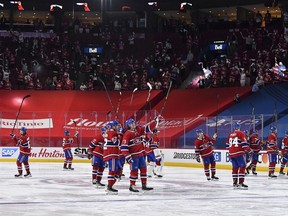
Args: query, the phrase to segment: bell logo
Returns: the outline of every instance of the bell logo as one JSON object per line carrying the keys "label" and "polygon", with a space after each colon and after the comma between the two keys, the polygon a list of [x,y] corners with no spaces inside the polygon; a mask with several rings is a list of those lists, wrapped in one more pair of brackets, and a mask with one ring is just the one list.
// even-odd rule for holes
{"label": "bell logo", "polygon": [[222,45],[215,45],[215,50],[222,50],[223,49]]}
{"label": "bell logo", "polygon": [[2,157],[10,157],[14,155],[14,153],[16,153],[18,149],[19,148],[2,148]]}

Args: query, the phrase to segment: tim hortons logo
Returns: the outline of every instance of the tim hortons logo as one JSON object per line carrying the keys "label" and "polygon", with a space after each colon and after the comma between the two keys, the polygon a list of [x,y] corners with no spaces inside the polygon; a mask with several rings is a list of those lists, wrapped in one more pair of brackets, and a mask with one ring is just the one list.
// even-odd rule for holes
{"label": "tim hortons logo", "polygon": [[87,127],[100,127],[107,123],[108,122],[101,121],[97,122],[95,121],[91,121],[88,119],[78,118],[74,118],[76,119],[70,119],[70,122],[67,123],[67,126],[74,126],[81,127],[79,126],[84,127],[82,126]]}
{"label": "tim hortons logo", "polygon": [[41,148],[40,152],[38,153],[33,153],[32,151],[31,156],[31,157],[36,158],[64,158],[64,153],[62,151],[56,150],[49,150],[45,148]]}
{"label": "tim hortons logo", "polygon": [[[188,125],[189,125],[200,119],[203,115],[201,114],[194,118],[187,118],[179,120],[164,120],[159,123],[159,128],[172,128],[183,127],[183,124]],[[95,128],[96,127],[100,127],[106,124],[108,122],[104,121],[100,121],[98,122],[94,121],[90,121],[89,119],[76,118],[74,119],[70,119],[70,120],[67,124],[68,127],[91,127]]]}

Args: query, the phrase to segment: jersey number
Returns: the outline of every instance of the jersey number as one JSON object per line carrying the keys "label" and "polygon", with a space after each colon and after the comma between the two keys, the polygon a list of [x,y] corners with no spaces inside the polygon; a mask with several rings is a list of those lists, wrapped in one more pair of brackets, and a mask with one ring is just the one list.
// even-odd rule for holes
{"label": "jersey number", "polygon": [[238,137],[234,137],[236,138],[229,138],[229,146],[230,148],[233,144],[235,147],[238,147],[239,143],[238,141]]}

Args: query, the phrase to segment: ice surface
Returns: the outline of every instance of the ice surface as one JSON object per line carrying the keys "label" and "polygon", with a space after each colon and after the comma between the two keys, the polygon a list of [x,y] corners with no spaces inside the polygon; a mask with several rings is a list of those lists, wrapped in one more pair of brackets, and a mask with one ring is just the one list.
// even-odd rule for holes
{"label": "ice surface", "polygon": [[[218,215],[225,216],[252,215],[269,216],[277,214],[282,215],[287,215],[288,191],[288,176],[282,176],[277,179],[268,179],[267,172],[259,172],[257,176],[247,176],[245,183],[249,186],[249,190],[233,190],[231,170],[217,170],[217,176],[221,179],[217,181],[207,181],[204,175],[204,170],[199,168],[164,167],[164,178],[148,178],[148,185],[154,187],[154,191],[137,194],[129,193],[129,167],[125,165],[124,173],[126,177],[114,185],[119,191],[118,195],[106,195],[105,189],[96,188],[91,182],[91,164],[77,163],[73,164],[75,171],[62,171],[62,163],[30,163],[32,178],[26,179],[15,179],[13,175],[17,173],[16,163],[0,162],[0,177],[1,181],[0,188],[0,215],[25,215],[34,216],[48,215],[52,216],[83,215],[107,216],[112,214],[117,216],[126,215],[155,215],[159,216],[202,215]],[[107,170],[105,170],[102,183],[107,183]],[[141,185],[139,179],[135,185],[140,189]]]}

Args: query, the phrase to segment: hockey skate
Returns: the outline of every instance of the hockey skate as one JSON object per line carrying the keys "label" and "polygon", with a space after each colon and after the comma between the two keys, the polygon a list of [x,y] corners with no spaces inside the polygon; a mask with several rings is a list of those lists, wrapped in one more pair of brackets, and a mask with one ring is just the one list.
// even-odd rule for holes
{"label": "hockey skate", "polygon": [[274,175],[274,172],[273,174],[269,174],[269,178],[272,179],[276,179],[277,177],[278,176]]}
{"label": "hockey skate", "polygon": [[250,168],[248,167],[247,166],[246,171],[245,175],[251,174],[250,173]]}
{"label": "hockey skate", "polygon": [[239,184],[237,189],[244,190],[248,190],[248,185],[243,184],[245,183],[241,183]]}
{"label": "hockey skate", "polygon": [[213,176],[210,178],[214,181],[218,181],[220,179],[218,177],[214,176]]}
{"label": "hockey skate", "polygon": [[233,189],[238,189],[239,185],[234,183],[233,185]]}
{"label": "hockey skate", "polygon": [[96,181],[95,185],[97,185],[95,186],[100,188],[101,187],[105,187],[105,184],[103,184],[99,181]]}
{"label": "hockey skate", "polygon": [[68,171],[68,168],[67,167],[63,167],[63,171]]}
{"label": "hockey skate", "polygon": [[147,187],[147,185],[145,184],[142,185],[142,190],[147,191],[153,190],[153,188],[151,187]]}
{"label": "hockey skate", "polygon": [[256,171],[252,171],[252,174],[256,176],[257,176],[257,172]]}
{"label": "hockey skate", "polygon": [[210,176],[207,176],[207,180],[210,181],[211,180]]}
{"label": "hockey skate", "polygon": [[26,178],[31,178],[32,176],[30,172],[26,174],[23,176]]}
{"label": "hockey skate", "polygon": [[280,170],[279,175],[285,175],[285,174],[282,170],[281,172]]}
{"label": "hockey skate", "polygon": [[14,174],[15,178],[22,178],[23,177],[22,174],[15,174],[15,176]]}
{"label": "hockey skate", "polygon": [[129,190],[130,192],[137,193],[140,191],[136,189],[135,186],[136,185],[130,185]]}
{"label": "hockey skate", "polygon": [[75,169],[71,167],[68,167],[68,171],[69,170],[73,171]]}
{"label": "hockey skate", "polygon": [[118,190],[113,188],[113,187],[108,185],[106,190],[106,194],[112,194],[117,195],[118,194]]}

